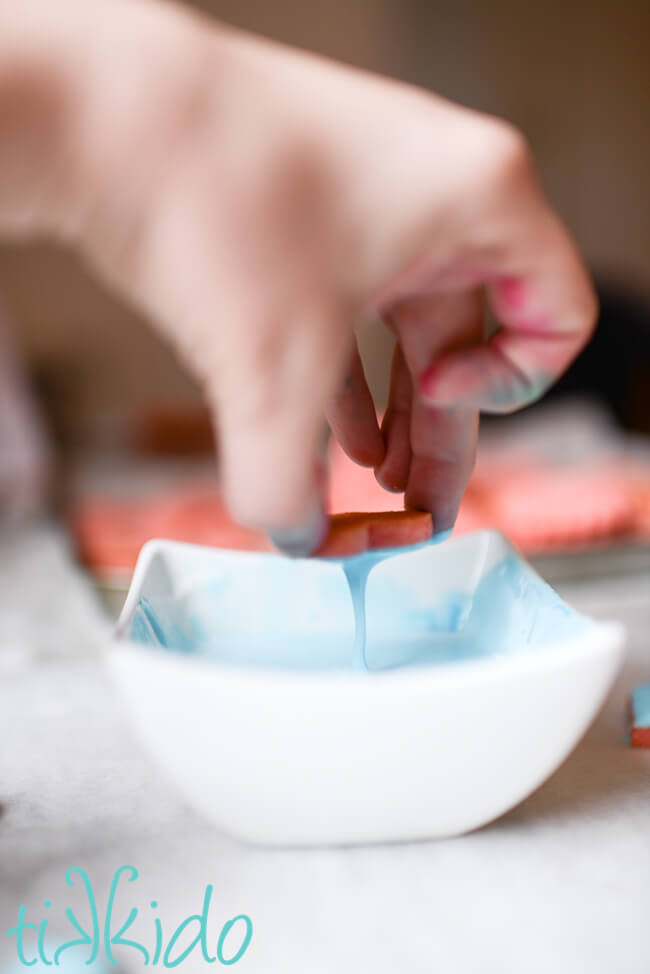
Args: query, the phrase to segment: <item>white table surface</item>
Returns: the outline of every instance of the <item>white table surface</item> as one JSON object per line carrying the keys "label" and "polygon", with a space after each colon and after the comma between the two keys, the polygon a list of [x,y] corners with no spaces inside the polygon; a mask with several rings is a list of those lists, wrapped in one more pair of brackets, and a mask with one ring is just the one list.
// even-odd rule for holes
{"label": "white table surface", "polygon": [[[239,913],[249,914],[255,927],[250,949],[234,970],[289,974],[425,972],[443,974],[650,974],[650,754],[624,745],[624,700],[633,684],[650,678],[650,577],[572,587],[573,602],[601,616],[623,618],[630,630],[628,661],[600,717],[563,767],[535,794],[495,824],[469,836],[446,841],[352,849],[300,851],[249,848],[217,832],[184,807],[139,751],[100,663],[109,627],[87,583],[71,562],[63,537],[52,527],[0,539],[0,966],[11,957],[4,932],[15,923],[19,904],[25,903],[38,921],[44,916],[43,901],[51,899],[52,926],[78,892],[64,885],[64,870],[75,865],[86,869],[101,901],[118,866],[134,863],[141,873],[127,904],[145,908],[153,897],[167,929],[201,909],[206,884],[215,886],[210,925],[215,941],[222,922]],[[141,970],[141,960],[125,950],[120,970]],[[210,969],[193,954],[179,969],[190,972]],[[149,924],[139,928],[141,940],[154,944]]]}

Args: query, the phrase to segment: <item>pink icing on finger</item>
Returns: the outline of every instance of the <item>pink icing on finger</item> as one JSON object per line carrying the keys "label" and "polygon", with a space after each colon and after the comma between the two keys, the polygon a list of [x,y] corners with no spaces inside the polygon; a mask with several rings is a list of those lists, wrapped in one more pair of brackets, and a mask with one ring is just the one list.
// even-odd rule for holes
{"label": "pink icing on finger", "polygon": [[499,279],[496,284],[496,287],[499,297],[508,308],[513,311],[518,311],[523,309],[528,302],[528,288],[525,282],[518,278],[511,278],[505,277]]}

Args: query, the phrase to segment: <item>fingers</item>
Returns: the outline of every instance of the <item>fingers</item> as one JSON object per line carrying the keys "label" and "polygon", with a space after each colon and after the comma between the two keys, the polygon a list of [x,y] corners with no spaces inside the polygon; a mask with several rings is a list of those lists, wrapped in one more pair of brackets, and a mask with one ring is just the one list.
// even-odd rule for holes
{"label": "fingers", "polygon": [[[259,239],[246,240],[246,246],[238,252],[225,232],[202,234],[193,199],[188,203],[183,195],[169,201],[156,229],[155,248],[148,253],[142,277],[146,274],[147,293],[155,296],[154,311],[186,363],[201,382],[218,430],[221,491],[232,517],[244,526],[267,532],[277,547],[293,555],[308,555],[318,548],[327,532],[328,522],[324,509],[324,468],[322,449],[326,407],[341,383],[351,353],[351,309],[311,267],[299,266],[292,238],[282,251],[286,256],[270,274],[268,252]],[[180,254],[183,260],[169,262]]]}
{"label": "fingers", "polygon": [[591,283],[571,242],[562,228],[541,203],[529,211],[527,221],[501,243],[497,257],[486,269],[490,304],[501,326],[488,345],[453,353],[435,362],[420,378],[419,391],[425,399],[440,406],[460,404],[496,413],[512,411],[539,399],[574,359],[591,336],[597,313],[597,303]]}
{"label": "fingers", "polygon": [[413,455],[405,498],[406,507],[417,510],[431,511],[434,518],[434,533],[439,534],[453,529],[462,497],[472,472],[475,460],[479,425],[479,417],[476,411],[460,408],[443,409],[430,407],[418,400],[414,405],[412,425],[412,443]]}
{"label": "fingers", "polygon": [[349,334],[336,314],[330,313],[315,301],[310,303],[310,311],[299,314],[296,328],[273,321],[247,328],[245,338],[240,336],[214,381],[214,398],[219,420],[221,477],[225,498],[232,515],[243,524],[267,531],[275,545],[291,555],[306,555],[317,549],[327,533],[328,524],[323,505],[323,477],[321,451],[325,407],[340,379],[349,350]]}
{"label": "fingers", "polygon": [[330,402],[327,412],[327,419],[334,435],[350,458],[364,466],[376,467],[382,462],[384,455],[384,443],[378,427],[375,407],[366,380],[360,355],[355,344],[349,368],[340,387]]}
{"label": "fingers", "polygon": [[[416,393],[412,397],[409,421],[409,432],[411,456],[406,485],[406,507],[433,512],[435,534],[453,529],[462,496],[474,465],[478,432],[478,413],[471,408],[459,407],[448,408],[433,406]],[[484,330],[484,321],[482,297],[478,292],[413,298],[394,309],[391,317],[403,348],[403,353],[409,371],[416,381],[426,363],[436,359],[440,352],[463,344],[481,342]]]}
{"label": "fingers", "polygon": [[405,492],[408,481],[411,459],[410,431],[412,398],[412,381],[399,342],[393,354],[389,400],[382,424],[382,434],[385,446],[385,452],[383,460],[375,472],[378,482],[387,490],[399,493]]}

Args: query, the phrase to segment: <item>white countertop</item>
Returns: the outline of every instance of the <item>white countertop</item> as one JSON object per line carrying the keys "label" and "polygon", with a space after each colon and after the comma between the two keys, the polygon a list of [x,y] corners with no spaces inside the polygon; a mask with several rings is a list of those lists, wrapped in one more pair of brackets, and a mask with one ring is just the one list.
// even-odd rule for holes
{"label": "white countertop", "polygon": [[[630,630],[628,662],[604,710],[570,759],[538,792],[492,826],[463,838],[435,842],[327,851],[268,850],[244,846],[206,825],[180,803],[138,750],[101,666],[109,626],[82,575],[74,568],[61,535],[51,527],[0,540],[0,917],[0,966],[11,957],[5,935],[23,902],[39,923],[45,914],[44,900],[51,900],[51,928],[80,891],[64,885],[66,868],[84,867],[101,902],[117,867],[133,863],[141,873],[120,903],[143,908],[148,922],[137,928],[141,940],[153,946],[150,900],[155,899],[166,931],[201,908],[206,884],[215,886],[209,927],[215,942],[222,923],[238,913],[248,913],[255,926],[248,954],[232,969],[270,974],[358,974],[403,974],[650,974],[650,753],[632,750],[624,744],[624,701],[633,684],[650,679],[650,578],[602,581],[564,591],[578,606],[601,616],[623,618]],[[141,970],[142,958],[126,949],[120,971]],[[179,969],[192,972],[209,968],[194,953]]]}

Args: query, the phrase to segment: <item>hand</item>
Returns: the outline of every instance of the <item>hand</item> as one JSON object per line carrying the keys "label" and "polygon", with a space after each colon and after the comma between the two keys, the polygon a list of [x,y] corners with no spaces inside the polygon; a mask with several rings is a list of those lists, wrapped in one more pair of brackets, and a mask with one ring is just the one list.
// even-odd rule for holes
{"label": "hand", "polygon": [[[453,105],[432,95],[215,26],[168,6],[120,0],[74,5],[76,19],[91,15],[93,26],[67,75],[74,121],[67,145],[75,178],[58,215],[57,230],[78,245],[106,278],[150,317],[200,380],[217,422],[225,500],[240,521],[271,531],[286,548],[316,550],[327,529],[320,500],[323,413],[352,458],[375,467],[383,485],[406,492],[406,505],[432,512],[436,532],[450,528],[473,464],[479,409],[510,410],[538,398],[589,338],[596,312],[594,294],[575,247],[544,199],[523,137],[506,124]],[[356,350],[353,327],[371,310],[383,315],[397,336],[390,400],[380,432]],[[489,343],[484,342],[484,296],[502,327]]]}

